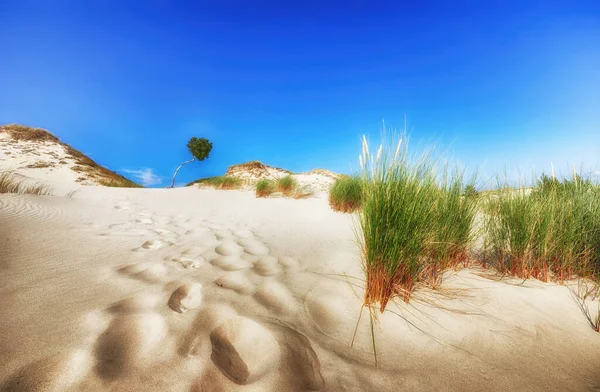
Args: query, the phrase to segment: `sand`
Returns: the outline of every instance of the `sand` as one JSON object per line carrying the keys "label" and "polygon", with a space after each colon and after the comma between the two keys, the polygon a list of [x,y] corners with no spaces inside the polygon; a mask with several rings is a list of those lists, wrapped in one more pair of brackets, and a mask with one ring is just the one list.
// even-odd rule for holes
{"label": "sand", "polygon": [[164,189],[120,189],[84,186],[72,197],[2,194],[0,202],[0,389],[10,391],[547,391],[600,391],[600,334],[593,331],[567,286],[502,278],[478,266],[446,274],[441,291],[419,290],[409,304],[395,302],[376,320],[374,331],[378,363],[375,367],[368,311],[361,316],[354,343],[350,345],[361,309],[363,275],[353,229],[353,216],[331,212],[324,193],[301,201],[287,198],[257,199],[252,192],[188,188]]}

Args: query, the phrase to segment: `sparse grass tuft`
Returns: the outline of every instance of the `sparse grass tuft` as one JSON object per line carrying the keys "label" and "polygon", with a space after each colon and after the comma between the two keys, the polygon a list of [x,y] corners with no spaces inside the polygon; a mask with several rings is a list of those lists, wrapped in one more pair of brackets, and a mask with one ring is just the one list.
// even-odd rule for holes
{"label": "sparse grass tuft", "polygon": [[359,177],[350,177],[347,176],[337,179],[330,189],[329,194],[329,204],[333,210],[346,213],[352,213],[360,209],[362,202],[362,189],[363,183]]}
{"label": "sparse grass tuft", "polygon": [[40,128],[36,128],[18,124],[9,124],[0,126],[0,132],[5,132],[9,134],[14,140],[21,141],[46,141],[59,142],[58,138],[46,130]]}
{"label": "sparse grass tuft", "polygon": [[52,193],[51,189],[46,185],[39,184],[27,185],[24,181],[17,178],[11,173],[7,171],[0,173],[0,193],[13,193],[22,194],[45,195],[51,195]]}
{"label": "sparse grass tuft", "polygon": [[121,178],[116,177],[118,178],[106,179],[102,179],[98,180],[99,185],[109,187],[134,188],[142,188],[144,187],[140,185],[133,182],[123,177]]}
{"label": "sparse grass tuft", "polygon": [[275,192],[275,185],[273,181],[265,178],[260,180],[259,180],[256,185],[256,197],[266,197]]}
{"label": "sparse grass tuft", "polygon": [[210,177],[197,180],[187,185],[196,184],[210,186],[216,189],[227,190],[239,189],[243,184],[242,179],[236,177],[224,176],[217,176],[213,177]]}
{"label": "sparse grass tuft", "polygon": [[297,182],[291,175],[287,175],[283,177],[282,177],[277,180],[277,189],[285,195],[290,195],[292,192],[297,186]]}
{"label": "sparse grass tuft", "polygon": [[308,198],[314,195],[315,192],[307,186],[303,186],[301,187],[296,187],[292,193],[291,192],[291,197],[295,199],[303,199]]}

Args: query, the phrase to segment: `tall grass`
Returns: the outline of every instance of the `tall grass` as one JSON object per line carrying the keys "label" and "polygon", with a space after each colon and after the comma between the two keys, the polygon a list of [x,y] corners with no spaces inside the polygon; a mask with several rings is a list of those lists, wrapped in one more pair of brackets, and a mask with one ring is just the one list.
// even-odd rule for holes
{"label": "tall grass", "polygon": [[562,282],[576,275],[600,279],[600,186],[575,174],[573,178],[560,181],[543,175],[528,195],[522,191],[504,192],[489,202],[488,210],[489,214],[485,224],[488,246],[486,257],[501,271],[522,278],[537,278],[545,281],[552,279]]}
{"label": "tall grass", "polygon": [[362,247],[363,262],[366,275],[365,306],[379,305],[381,313],[390,299],[400,295],[407,302],[412,291],[419,282],[435,284],[444,269],[465,261],[471,244],[472,236],[472,224],[474,219],[476,204],[473,198],[461,196],[465,189],[463,171],[453,170],[430,150],[418,155],[409,155],[407,137],[402,138],[396,144],[393,139],[385,146],[381,145],[375,157],[370,154],[367,141],[363,136],[363,151],[361,156],[362,206],[359,218],[361,232],[359,237]]}
{"label": "tall grass", "polygon": [[98,181],[98,184],[102,186],[109,187],[132,188],[142,188],[144,187],[124,177],[119,177],[115,178],[103,178]]}
{"label": "tall grass", "polygon": [[273,193],[275,190],[275,185],[273,181],[269,179],[264,178],[260,180],[259,180],[256,185],[256,196],[259,197],[266,197]]}
{"label": "tall grass", "polygon": [[0,193],[34,194],[35,195],[51,195],[52,192],[49,186],[41,184],[37,184],[27,185],[24,180],[17,179],[9,170],[4,172],[0,173]]}
{"label": "tall grass", "polygon": [[291,175],[287,175],[278,179],[276,184],[279,191],[287,195],[289,195],[297,186],[297,182]]}
{"label": "tall grass", "polygon": [[333,210],[346,213],[351,213],[357,211],[362,206],[362,182],[361,177],[344,177],[337,179],[330,189],[329,194],[329,204]]}
{"label": "tall grass", "polygon": [[216,176],[214,177],[204,178],[193,182],[187,185],[197,184],[210,186],[216,189],[231,190],[240,188],[243,184],[243,180],[237,177],[225,176]]}

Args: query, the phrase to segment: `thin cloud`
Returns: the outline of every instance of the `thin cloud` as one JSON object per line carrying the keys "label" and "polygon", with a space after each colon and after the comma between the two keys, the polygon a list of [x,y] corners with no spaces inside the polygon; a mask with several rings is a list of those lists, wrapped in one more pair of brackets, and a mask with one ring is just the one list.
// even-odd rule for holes
{"label": "thin cloud", "polygon": [[152,168],[145,168],[137,170],[127,169],[122,170],[135,178],[141,185],[146,186],[160,185],[163,181],[162,177],[157,175]]}

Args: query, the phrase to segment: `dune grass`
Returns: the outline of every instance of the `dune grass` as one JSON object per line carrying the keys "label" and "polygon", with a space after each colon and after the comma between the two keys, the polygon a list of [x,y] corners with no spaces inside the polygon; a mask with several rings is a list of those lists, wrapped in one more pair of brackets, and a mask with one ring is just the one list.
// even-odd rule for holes
{"label": "dune grass", "polygon": [[276,183],[277,190],[281,192],[285,195],[290,195],[292,192],[297,186],[297,181],[290,175],[286,175],[286,176],[279,178]]}
{"label": "dune grass", "polygon": [[600,186],[575,174],[573,178],[560,181],[543,175],[529,193],[523,191],[503,192],[496,198],[490,200],[487,207],[488,215],[485,225],[486,241],[486,260],[502,272],[522,278],[535,278],[545,281],[551,279],[561,283],[575,276],[588,277],[596,280],[600,279],[600,201]]}
{"label": "dune grass", "polygon": [[32,194],[35,195],[52,195],[52,191],[49,186],[40,184],[33,184],[27,185],[24,180],[21,180],[15,177],[15,175],[8,171],[0,173],[0,193]]}
{"label": "dune grass", "polygon": [[256,196],[259,197],[266,197],[275,192],[275,188],[276,188],[275,184],[273,181],[269,179],[264,178],[260,180],[259,180],[256,185]]}
{"label": "dune grass", "polygon": [[352,177],[342,177],[336,180],[334,184],[331,187],[329,193],[329,206],[335,211],[346,213],[352,213],[360,209],[362,202],[362,182],[360,177],[356,176]]}
{"label": "dune grass", "polygon": [[239,189],[243,184],[242,179],[236,177],[226,176],[217,176],[213,177],[210,177],[197,180],[187,185],[188,186],[195,184],[204,185],[212,187],[216,189],[226,190],[230,190]]}
{"label": "dune grass", "polygon": [[412,291],[418,283],[437,285],[444,269],[466,261],[473,237],[472,226],[476,210],[476,202],[474,198],[462,196],[465,189],[463,172],[450,166],[434,156],[431,150],[418,155],[409,155],[406,136],[400,139],[395,150],[390,150],[390,146],[397,145],[393,141],[386,146],[381,145],[375,157],[370,154],[367,141],[363,136],[363,152],[361,156],[362,208],[359,214],[360,235],[359,240],[362,246],[362,255],[366,278],[364,305],[370,307],[378,304],[382,313],[390,299],[399,296],[408,301]]}
{"label": "dune grass", "polygon": [[107,179],[105,178],[98,180],[99,185],[109,187],[135,188],[144,188],[144,187],[124,177],[119,177],[121,178],[113,178]]}

